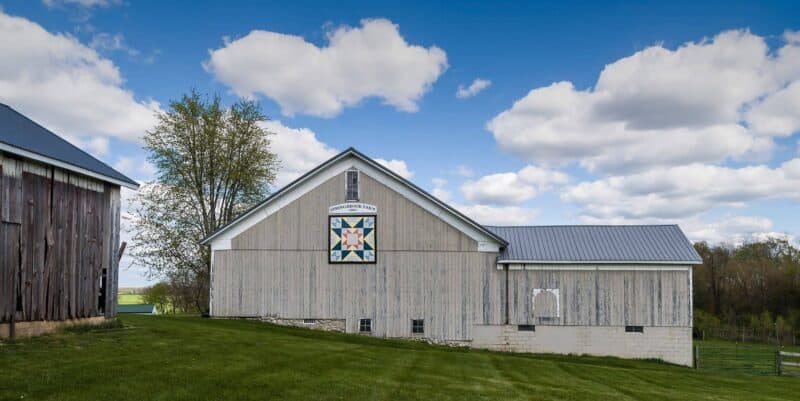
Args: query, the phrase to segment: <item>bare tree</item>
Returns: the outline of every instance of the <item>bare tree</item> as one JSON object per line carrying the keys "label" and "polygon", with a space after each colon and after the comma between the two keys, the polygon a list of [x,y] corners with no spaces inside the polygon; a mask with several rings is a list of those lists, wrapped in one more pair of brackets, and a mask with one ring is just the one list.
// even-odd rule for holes
{"label": "bare tree", "polygon": [[258,124],[266,119],[256,102],[242,101],[223,109],[218,95],[208,99],[193,91],[180,100],[171,102],[168,111],[159,115],[157,125],[144,136],[144,147],[149,153],[148,159],[158,170],[156,181],[145,184],[134,200],[133,237],[132,257],[135,263],[147,267],[152,275],[165,277],[171,286],[179,288],[187,303],[192,305],[201,313],[207,312],[210,265],[210,253],[207,247],[198,245],[198,241],[207,236],[264,197],[275,177],[278,161],[270,149],[269,134]]}

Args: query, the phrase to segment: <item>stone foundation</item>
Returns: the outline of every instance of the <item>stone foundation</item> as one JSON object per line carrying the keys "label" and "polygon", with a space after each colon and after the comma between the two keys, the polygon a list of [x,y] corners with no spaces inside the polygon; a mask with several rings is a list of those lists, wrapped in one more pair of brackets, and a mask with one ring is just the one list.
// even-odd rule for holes
{"label": "stone foundation", "polygon": [[630,333],[625,331],[625,327],[579,326],[535,326],[535,331],[519,331],[517,325],[474,325],[473,330],[473,347],[510,352],[549,353],[583,355],[610,356],[633,359],[658,359],[679,365],[692,366],[693,362],[692,343],[692,329],[688,327],[644,327],[642,333]]}
{"label": "stone foundation", "polygon": [[[90,324],[95,325],[105,322],[106,318],[102,316],[71,320],[57,321],[31,321],[15,322],[15,336],[18,338],[30,337],[55,332],[65,327]],[[0,323],[0,338],[9,338],[10,323]]]}
{"label": "stone foundation", "polygon": [[336,332],[345,332],[345,319],[290,319],[266,316],[260,318],[260,320],[279,325],[291,326]]}

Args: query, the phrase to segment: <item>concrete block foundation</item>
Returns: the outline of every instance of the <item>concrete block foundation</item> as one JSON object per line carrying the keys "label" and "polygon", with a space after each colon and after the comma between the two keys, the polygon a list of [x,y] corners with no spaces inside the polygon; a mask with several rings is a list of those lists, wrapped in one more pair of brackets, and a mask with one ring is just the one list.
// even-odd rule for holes
{"label": "concrete block foundation", "polygon": [[627,333],[624,326],[535,326],[535,331],[520,331],[517,325],[475,325],[472,330],[474,347],[500,351],[515,352],[547,353],[604,356],[610,356],[634,359],[658,359],[671,363],[687,366],[693,366],[692,337],[692,327],[644,327],[642,333]]}

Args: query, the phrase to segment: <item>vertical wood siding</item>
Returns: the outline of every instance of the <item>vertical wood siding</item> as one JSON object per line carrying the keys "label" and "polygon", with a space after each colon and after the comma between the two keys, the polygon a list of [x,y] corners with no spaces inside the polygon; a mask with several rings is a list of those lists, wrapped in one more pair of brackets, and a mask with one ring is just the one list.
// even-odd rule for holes
{"label": "vertical wood siding", "polygon": [[504,275],[494,267],[495,254],[472,252],[429,252],[422,254],[407,251],[379,252],[378,263],[371,265],[330,265],[325,252],[315,251],[288,252],[256,250],[240,251],[215,251],[213,283],[213,310],[215,316],[272,316],[290,319],[346,319],[347,332],[358,332],[358,318],[372,318],[374,335],[391,337],[411,337],[411,319],[425,319],[425,337],[453,340],[469,340],[472,324],[502,324],[504,315]]}
{"label": "vertical wood siding", "polygon": [[[425,337],[449,340],[472,340],[473,325],[503,325],[506,318],[506,272],[496,269],[496,253],[478,253],[475,241],[362,172],[360,180],[361,201],[377,205],[377,264],[328,264],[328,206],[344,202],[345,192],[344,174],[334,177],[234,238],[231,250],[215,251],[212,281],[212,308],[214,316],[247,317],[268,316],[289,319],[345,319],[347,332],[358,332],[358,319],[371,317],[374,335],[393,337],[410,337],[412,319],[425,319]],[[610,326],[630,325],[691,326],[691,314],[687,271],[556,271],[509,271],[508,316],[510,324],[583,325]],[[532,312],[532,292],[534,288],[559,289],[560,312],[558,318],[535,318]]]}
{"label": "vertical wood siding", "polygon": [[[690,272],[684,271],[643,271],[618,271],[596,270],[585,271],[569,270],[527,270],[509,272],[509,324],[617,326],[631,325],[691,327],[691,295],[688,281]],[[560,314],[558,318],[537,318],[533,312],[532,294],[535,288],[559,289]]]}
{"label": "vertical wood siding", "polygon": [[[375,205],[378,210],[377,231],[378,253],[397,250],[434,251],[477,251],[477,242],[424,209],[362,172],[360,176],[360,186],[361,202]],[[328,207],[345,201],[345,184],[344,173],[332,178],[234,238],[232,242],[232,249],[313,250],[328,251]]]}
{"label": "vertical wood siding", "polygon": [[115,301],[117,275],[116,254],[119,238],[119,188],[105,183],[47,165],[0,154],[0,252],[0,321],[9,321],[13,313],[17,321],[74,319],[105,314],[113,317],[115,308],[108,305],[109,296],[103,306],[98,304],[104,268],[108,277],[106,281],[106,293]]}
{"label": "vertical wood siding", "polygon": [[425,337],[453,340],[469,340],[472,324],[501,324],[504,316],[504,277],[495,270],[496,253],[478,253],[476,241],[362,172],[360,176],[360,201],[377,206],[377,264],[328,264],[328,207],[345,201],[345,176],[341,174],[327,181],[233,239],[231,251],[215,251],[214,262],[212,309],[216,316],[274,316],[286,318],[346,319],[347,332],[358,331],[358,318],[372,318],[374,335],[405,338],[411,335],[411,319],[425,319]]}

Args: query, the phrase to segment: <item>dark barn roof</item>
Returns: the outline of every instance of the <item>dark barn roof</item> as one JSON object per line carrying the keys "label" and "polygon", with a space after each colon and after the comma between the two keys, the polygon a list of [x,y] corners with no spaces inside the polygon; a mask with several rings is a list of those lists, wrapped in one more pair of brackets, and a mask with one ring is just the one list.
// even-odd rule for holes
{"label": "dark barn roof", "polygon": [[489,230],[508,241],[509,245],[504,249],[499,257],[499,261],[513,261],[565,263],[572,262],[584,263],[589,262],[610,263],[614,262],[631,263],[641,262],[648,263],[676,263],[697,264],[703,260],[677,225],[623,225],[613,226],[582,225],[578,226],[486,226]]}
{"label": "dark barn roof", "polygon": [[138,188],[138,183],[122,174],[45,128],[8,106],[0,102],[0,150],[26,157],[35,159],[67,169],[91,176],[102,180],[132,188]]}

